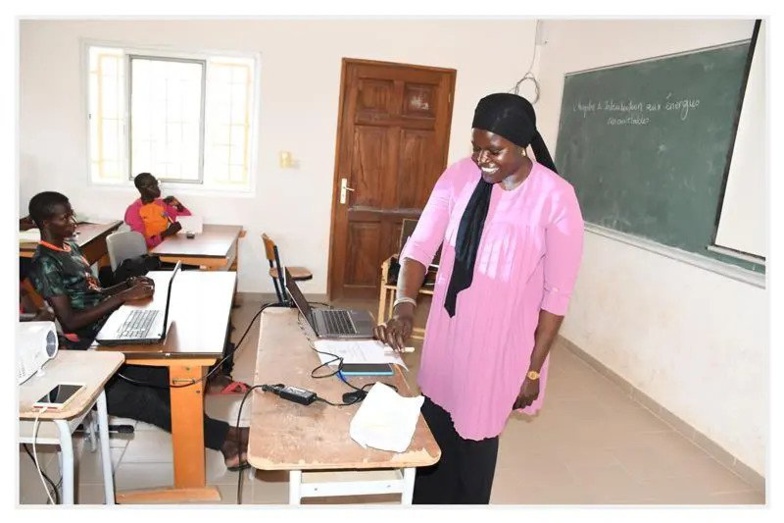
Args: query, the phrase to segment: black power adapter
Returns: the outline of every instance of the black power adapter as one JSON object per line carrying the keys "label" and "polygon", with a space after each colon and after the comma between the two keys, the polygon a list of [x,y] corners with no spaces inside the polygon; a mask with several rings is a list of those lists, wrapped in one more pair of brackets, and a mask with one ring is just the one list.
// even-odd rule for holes
{"label": "black power adapter", "polygon": [[317,394],[308,390],[291,386],[285,386],[282,384],[277,384],[275,385],[263,385],[262,390],[271,392],[284,399],[304,405],[309,405],[317,399]]}

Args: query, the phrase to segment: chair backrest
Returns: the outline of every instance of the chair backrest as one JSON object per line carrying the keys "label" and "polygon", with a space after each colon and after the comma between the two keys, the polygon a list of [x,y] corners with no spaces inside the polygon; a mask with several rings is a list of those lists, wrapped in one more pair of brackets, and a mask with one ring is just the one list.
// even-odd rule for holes
{"label": "chair backrest", "polygon": [[265,250],[265,254],[266,258],[272,267],[275,260],[275,255],[276,245],[274,241],[265,233],[262,233],[262,239],[264,244]]}
{"label": "chair backrest", "polygon": [[147,246],[143,235],[136,231],[123,231],[110,234],[106,239],[107,248],[112,271],[114,272],[117,268],[124,260],[142,255],[147,253]]}

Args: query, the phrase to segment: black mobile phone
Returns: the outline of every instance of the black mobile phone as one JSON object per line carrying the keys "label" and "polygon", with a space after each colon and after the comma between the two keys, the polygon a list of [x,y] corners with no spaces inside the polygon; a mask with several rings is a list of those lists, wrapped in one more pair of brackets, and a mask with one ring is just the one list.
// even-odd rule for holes
{"label": "black mobile phone", "polygon": [[390,364],[386,363],[343,363],[339,371],[344,375],[349,375],[353,376],[360,375],[385,376],[390,376],[394,374],[394,372]]}
{"label": "black mobile phone", "polygon": [[62,408],[80,391],[85,387],[81,384],[58,384],[52,388],[49,392],[37,400],[33,405],[33,407],[45,407],[57,409]]}

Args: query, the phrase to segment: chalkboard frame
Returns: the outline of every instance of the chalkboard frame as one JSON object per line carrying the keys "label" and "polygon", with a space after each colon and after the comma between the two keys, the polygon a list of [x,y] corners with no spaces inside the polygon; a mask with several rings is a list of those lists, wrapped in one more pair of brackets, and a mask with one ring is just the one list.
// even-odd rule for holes
{"label": "chalkboard frame", "polygon": [[[568,78],[573,77],[622,68],[633,73],[628,76],[633,79],[635,71],[627,68],[639,64],[646,64],[681,57],[689,57],[707,52],[734,48],[733,60],[736,65],[731,70],[738,70],[740,66],[738,59],[743,60],[743,56],[738,57],[738,52],[744,52],[743,45],[747,48],[742,76],[735,77],[740,81],[740,90],[737,98],[725,99],[726,117],[724,121],[730,120],[731,124],[724,133],[730,133],[730,142],[726,153],[723,147],[715,150],[714,154],[724,155],[726,160],[721,173],[715,171],[714,180],[721,174],[718,199],[713,205],[710,198],[706,200],[709,210],[715,203],[715,214],[704,220],[701,226],[704,232],[699,241],[693,242],[688,249],[675,243],[669,244],[667,239],[646,236],[631,229],[626,223],[626,230],[621,229],[615,230],[612,226],[608,227],[600,222],[593,222],[590,216],[586,216],[586,229],[594,230],[605,236],[612,237],[616,232],[618,237],[627,243],[636,243],[640,246],[660,253],[668,253],[679,259],[699,265],[700,258],[710,259],[705,268],[716,271],[716,264],[712,261],[717,260],[723,264],[729,264],[742,268],[744,272],[754,273],[750,278],[755,284],[759,283],[758,275],[766,270],[763,263],[740,259],[710,250],[713,244],[716,232],[722,200],[726,186],[732,152],[732,145],[734,141],[748,75],[750,62],[753,51],[753,38],[730,42],[719,45],[690,50],[611,65],[566,73],[564,80],[564,89],[561,106],[561,113],[556,152],[556,164],[564,178],[570,181],[569,170],[564,168],[563,161],[563,155],[564,145],[567,141],[563,134],[564,122],[570,122],[563,112],[572,110],[572,105],[579,95],[575,95],[577,89],[592,82],[613,76],[595,76],[584,81],[580,80],[573,84],[571,94],[568,90]],[[578,141],[582,140],[582,156],[586,155],[591,146],[590,137],[582,133]],[[571,143],[574,150],[575,139],[571,138]],[[667,69],[669,63],[665,62],[662,68]],[[744,274],[740,279],[749,280]],[[583,184],[594,182],[586,182],[583,174]],[[597,95],[596,91],[591,91],[591,95]],[[728,270],[732,273],[738,272],[732,269]],[[598,200],[594,198],[594,206]],[[731,105],[726,105],[727,100]],[[709,233],[711,238],[706,238]],[[712,230],[706,230],[712,226]],[[616,74],[611,71],[610,75]],[[714,181],[714,191],[716,190]],[[580,194],[578,189],[578,199]],[[728,272],[719,270],[718,272]]]}

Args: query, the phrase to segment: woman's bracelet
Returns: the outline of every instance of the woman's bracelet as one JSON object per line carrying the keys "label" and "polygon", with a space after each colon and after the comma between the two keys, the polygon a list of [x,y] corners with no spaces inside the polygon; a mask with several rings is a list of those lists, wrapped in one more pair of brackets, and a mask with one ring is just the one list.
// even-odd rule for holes
{"label": "woman's bracelet", "polygon": [[417,303],[416,299],[404,296],[399,296],[394,302],[392,308],[394,309],[398,304],[403,303],[409,303],[416,307]]}

